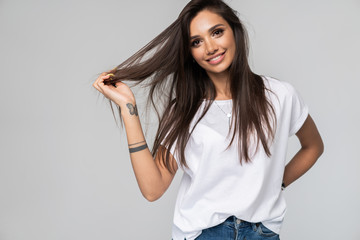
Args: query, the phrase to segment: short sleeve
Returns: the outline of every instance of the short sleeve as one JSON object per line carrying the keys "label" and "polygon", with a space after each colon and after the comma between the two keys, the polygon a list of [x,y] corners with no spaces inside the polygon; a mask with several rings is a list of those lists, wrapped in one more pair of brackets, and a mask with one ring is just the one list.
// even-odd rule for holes
{"label": "short sleeve", "polygon": [[306,119],[309,113],[309,110],[303,99],[299,93],[291,84],[287,83],[285,83],[286,86],[289,92],[289,101],[291,101],[291,108],[290,113],[291,115],[290,120],[289,137],[294,135],[302,126]]}

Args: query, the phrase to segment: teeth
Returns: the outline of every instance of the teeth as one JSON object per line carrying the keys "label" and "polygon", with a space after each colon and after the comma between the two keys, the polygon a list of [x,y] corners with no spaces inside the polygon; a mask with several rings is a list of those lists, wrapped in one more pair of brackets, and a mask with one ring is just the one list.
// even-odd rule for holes
{"label": "teeth", "polygon": [[218,60],[222,55],[220,55],[214,58],[210,59],[210,61]]}
{"label": "teeth", "polygon": [[222,56],[220,55],[215,58],[210,59],[213,60],[211,61],[217,60]]}

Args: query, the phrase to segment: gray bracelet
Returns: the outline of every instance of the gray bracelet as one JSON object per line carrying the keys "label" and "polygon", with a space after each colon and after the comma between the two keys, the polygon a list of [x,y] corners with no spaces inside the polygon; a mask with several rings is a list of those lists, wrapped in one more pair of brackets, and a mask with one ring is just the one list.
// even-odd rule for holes
{"label": "gray bracelet", "polygon": [[144,145],[137,147],[133,148],[129,148],[129,152],[132,153],[137,152],[143,150],[147,148],[147,144],[144,144]]}

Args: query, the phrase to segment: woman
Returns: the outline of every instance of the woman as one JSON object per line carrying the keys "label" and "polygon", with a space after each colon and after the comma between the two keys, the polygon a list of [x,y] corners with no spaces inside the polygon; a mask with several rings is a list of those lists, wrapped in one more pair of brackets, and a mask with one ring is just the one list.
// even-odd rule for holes
{"label": "woman", "polygon": [[[172,238],[176,240],[229,239],[279,239],[279,233],[286,209],[281,189],[289,185],[311,168],[323,151],[323,144],[314,122],[308,113],[308,109],[294,88],[288,83],[253,73],[248,64],[248,48],[246,31],[233,10],[220,0],[193,0],[186,5],[175,22],[137,53],[111,71],[102,73],[93,85],[98,90],[107,98],[118,105],[126,131],[132,165],[140,190],[147,200],[154,201],[161,197],[167,189],[179,166],[184,171],[175,208]],[[139,120],[135,98],[130,89],[122,80],[127,80],[139,83],[147,80],[150,87],[149,101],[156,108],[161,99],[165,103],[159,117],[159,125],[152,151],[148,149]],[[285,167],[285,159],[288,137],[294,134],[299,138],[302,147]],[[143,60],[145,55],[153,53],[147,60]],[[161,96],[160,100],[154,97]]]}

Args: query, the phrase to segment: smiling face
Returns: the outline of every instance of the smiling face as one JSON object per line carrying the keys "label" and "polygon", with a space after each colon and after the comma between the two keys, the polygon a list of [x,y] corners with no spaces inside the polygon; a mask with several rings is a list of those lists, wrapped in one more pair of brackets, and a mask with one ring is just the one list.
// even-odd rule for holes
{"label": "smiling face", "polygon": [[224,19],[219,15],[208,10],[202,10],[192,20],[190,24],[190,37],[191,53],[194,59],[208,74],[210,78],[226,75],[228,74],[228,69],[232,62],[234,57],[236,48],[234,36],[232,29],[225,19]]}

